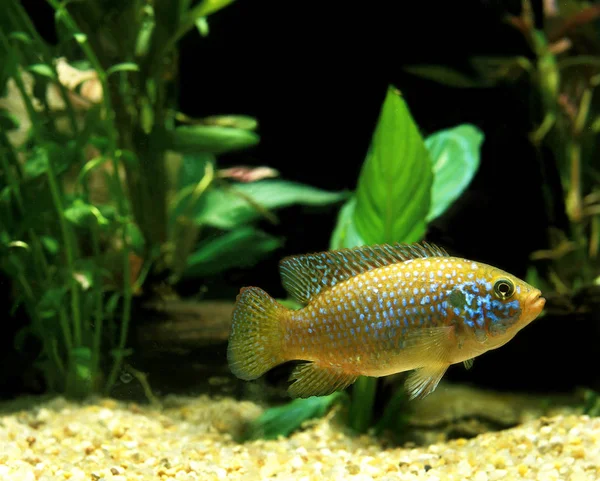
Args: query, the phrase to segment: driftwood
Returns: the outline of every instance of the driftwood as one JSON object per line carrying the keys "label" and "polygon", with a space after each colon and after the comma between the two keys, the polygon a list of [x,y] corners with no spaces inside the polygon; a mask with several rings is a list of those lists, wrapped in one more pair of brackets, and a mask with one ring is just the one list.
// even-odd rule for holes
{"label": "driftwood", "polygon": [[137,330],[136,340],[142,348],[146,347],[151,350],[172,351],[187,350],[214,344],[226,342],[229,335],[234,302],[220,301],[203,301],[199,302],[176,300],[165,300],[163,301],[154,301],[144,304],[143,308],[150,320],[140,325]]}

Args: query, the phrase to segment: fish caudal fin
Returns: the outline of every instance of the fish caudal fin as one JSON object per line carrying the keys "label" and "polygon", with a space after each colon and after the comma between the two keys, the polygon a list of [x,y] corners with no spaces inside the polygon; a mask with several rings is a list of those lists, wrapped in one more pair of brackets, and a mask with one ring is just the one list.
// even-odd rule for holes
{"label": "fish caudal fin", "polygon": [[228,343],[227,356],[229,366],[232,373],[239,378],[245,380],[253,380],[259,377],[272,368],[285,361],[282,354],[281,343],[281,319],[286,309],[261,289],[256,287],[248,287],[241,290],[237,298],[233,313],[232,325]]}

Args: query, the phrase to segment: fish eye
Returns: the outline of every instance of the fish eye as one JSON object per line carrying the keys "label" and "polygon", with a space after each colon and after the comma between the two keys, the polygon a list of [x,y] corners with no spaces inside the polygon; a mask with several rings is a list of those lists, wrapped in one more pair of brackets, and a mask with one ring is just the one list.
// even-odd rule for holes
{"label": "fish eye", "polygon": [[508,279],[499,279],[494,285],[494,293],[498,298],[503,299],[507,299],[511,297],[514,293],[515,289],[514,283]]}

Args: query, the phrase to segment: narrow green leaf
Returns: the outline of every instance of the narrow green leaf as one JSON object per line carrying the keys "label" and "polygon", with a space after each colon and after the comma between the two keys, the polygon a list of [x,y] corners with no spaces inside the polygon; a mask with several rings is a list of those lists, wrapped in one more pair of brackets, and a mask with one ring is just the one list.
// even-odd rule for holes
{"label": "narrow green leaf", "polygon": [[248,148],[258,144],[260,139],[256,133],[242,129],[225,127],[210,125],[194,125],[192,126],[180,126],[170,133],[170,148],[181,153],[190,153],[205,152],[219,154]]}
{"label": "narrow green leaf", "polygon": [[195,23],[196,19],[210,15],[224,8],[236,0],[203,0],[191,9],[188,13],[186,17],[189,20],[185,23]]}
{"label": "narrow green leaf", "polygon": [[356,204],[354,220],[358,234],[368,244],[395,242],[403,242],[408,243],[420,240],[425,232],[425,220],[430,206],[433,177],[429,155],[422,138],[404,101],[394,89],[390,88],[385,99],[367,157],[361,170],[356,193]]}
{"label": "narrow green leaf", "polygon": [[196,252],[189,256],[187,262],[187,269],[183,272],[183,277],[195,277],[206,276],[221,272],[232,267],[245,267],[255,264],[266,254],[282,246],[282,241],[259,230],[251,227],[245,226],[226,233],[220,236],[208,239],[200,243]]}
{"label": "narrow green leaf", "polygon": [[354,214],[356,203],[356,197],[352,196],[342,207],[339,212],[336,224],[330,242],[330,249],[335,250],[345,248],[351,248],[360,246],[366,244],[357,232],[354,220]]}
{"label": "narrow green leaf", "polygon": [[43,64],[36,64],[28,66],[28,70],[53,80],[55,79],[54,71],[53,70],[49,65]]}
{"label": "narrow green leaf", "polygon": [[330,192],[298,183],[281,180],[264,180],[245,184],[240,184],[227,190],[214,188],[206,192],[196,209],[195,221],[199,224],[204,224],[224,229],[230,229],[260,217],[261,213],[253,203],[264,209],[269,210],[297,204],[306,205],[325,205],[343,200],[349,195],[345,192]]}
{"label": "narrow green leaf", "polygon": [[464,88],[483,88],[491,86],[491,84],[471,78],[463,73],[445,66],[439,65],[413,65],[409,66],[405,66],[404,70],[414,75],[446,85],[453,87]]}
{"label": "narrow green leaf", "polygon": [[131,71],[139,71],[139,66],[136,64],[132,62],[126,62],[118,64],[112,66],[108,68],[106,72],[107,76],[109,76],[114,73],[120,72]]}
{"label": "narrow green leaf", "polygon": [[31,38],[27,33],[20,31],[15,31],[17,32],[12,32],[9,34],[9,38],[16,40],[17,40],[28,45],[29,45],[33,42]]}
{"label": "narrow green leaf", "polygon": [[443,214],[446,210],[462,193],[468,186],[478,169],[480,161],[480,149],[484,139],[483,133],[475,126],[468,124],[464,124],[456,127],[440,131],[428,137],[425,141],[433,166],[434,179],[433,180],[430,209],[427,218],[428,222]]}
{"label": "narrow green leaf", "polygon": [[281,436],[287,436],[302,427],[302,424],[311,419],[316,418],[323,417],[332,406],[342,398],[343,394],[338,392],[327,396],[315,396],[304,399],[296,399],[286,404],[265,410],[261,415],[250,423],[244,434],[244,440],[269,439],[276,439]]}

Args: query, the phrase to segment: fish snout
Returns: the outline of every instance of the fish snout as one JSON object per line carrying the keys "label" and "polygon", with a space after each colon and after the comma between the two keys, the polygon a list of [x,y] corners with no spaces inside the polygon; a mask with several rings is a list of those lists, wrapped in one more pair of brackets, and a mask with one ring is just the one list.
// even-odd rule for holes
{"label": "fish snout", "polygon": [[526,303],[528,310],[534,314],[535,316],[539,315],[544,307],[547,300],[541,295],[541,291],[538,289],[533,289],[529,294],[527,298]]}

